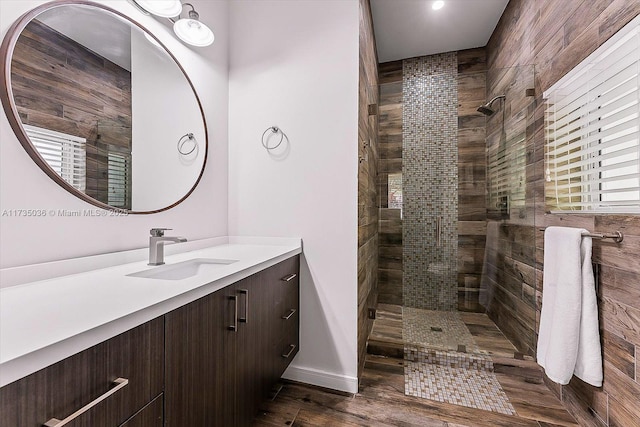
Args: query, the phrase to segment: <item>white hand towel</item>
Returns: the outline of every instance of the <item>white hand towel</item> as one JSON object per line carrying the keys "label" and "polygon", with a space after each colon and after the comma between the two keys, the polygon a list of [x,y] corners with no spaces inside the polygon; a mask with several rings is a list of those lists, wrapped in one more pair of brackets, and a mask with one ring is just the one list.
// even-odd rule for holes
{"label": "white hand towel", "polygon": [[592,238],[581,236],[588,231],[582,229],[555,227],[547,227],[545,234],[542,311],[541,315],[537,351],[537,360],[551,380],[560,384],[568,384],[573,374],[593,385],[602,386],[602,365],[598,323],[598,317],[594,278],[591,263]]}

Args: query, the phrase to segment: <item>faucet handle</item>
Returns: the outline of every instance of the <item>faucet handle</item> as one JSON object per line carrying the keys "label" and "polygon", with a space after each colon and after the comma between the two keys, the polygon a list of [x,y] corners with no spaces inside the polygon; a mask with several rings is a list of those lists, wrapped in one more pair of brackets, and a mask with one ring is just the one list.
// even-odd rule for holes
{"label": "faucet handle", "polygon": [[164,231],[169,230],[173,230],[170,228],[152,228],[150,231],[150,235],[154,237],[163,237],[164,235]]}

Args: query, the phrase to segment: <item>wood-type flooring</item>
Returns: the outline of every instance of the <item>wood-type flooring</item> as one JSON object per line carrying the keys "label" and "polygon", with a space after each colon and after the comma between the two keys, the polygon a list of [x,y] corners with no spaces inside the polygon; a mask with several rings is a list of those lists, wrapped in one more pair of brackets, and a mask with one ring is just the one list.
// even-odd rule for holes
{"label": "wood-type flooring", "polygon": [[[279,426],[348,426],[493,427],[533,427],[578,426],[575,420],[542,381],[542,371],[531,358],[520,355],[485,315],[471,313],[461,313],[464,321],[482,351],[488,353],[494,362],[494,373],[517,414],[513,416],[405,395],[404,361],[402,351],[402,316],[401,307],[380,305],[369,342],[369,352],[386,354],[368,354],[360,382],[360,391],[355,395],[340,393],[320,388],[286,381],[275,398],[264,403],[261,413],[255,420],[254,427]],[[397,353],[400,357],[388,357]]]}

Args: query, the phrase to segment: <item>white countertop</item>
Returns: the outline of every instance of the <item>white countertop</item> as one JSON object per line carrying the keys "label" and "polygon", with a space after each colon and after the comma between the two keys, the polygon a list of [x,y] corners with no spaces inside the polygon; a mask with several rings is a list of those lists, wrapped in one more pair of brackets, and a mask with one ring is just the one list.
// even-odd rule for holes
{"label": "white countertop", "polygon": [[210,258],[238,260],[230,265],[219,265],[200,274],[181,280],[164,280],[126,276],[128,274],[152,268],[144,260],[0,289],[0,387],[5,385],[101,342],[271,266],[302,251],[300,239],[236,239],[229,243],[188,252],[165,256],[166,265],[194,258]]}

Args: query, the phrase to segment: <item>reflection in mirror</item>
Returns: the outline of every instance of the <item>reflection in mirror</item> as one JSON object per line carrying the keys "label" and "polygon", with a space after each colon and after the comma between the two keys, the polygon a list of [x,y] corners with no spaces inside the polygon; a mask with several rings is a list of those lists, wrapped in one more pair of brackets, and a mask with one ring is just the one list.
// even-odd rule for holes
{"label": "reflection in mirror", "polygon": [[[7,99],[14,103],[14,111],[5,104],[5,112],[16,114],[27,140],[14,130],[29,153],[46,172],[71,192],[98,206],[123,209],[136,213],[159,211],[173,206],[188,196],[200,179],[207,153],[205,125],[199,101],[187,77],[174,59],[154,38],[132,22],[115,12],[98,5],[72,4],[65,3],[45,6],[7,36],[17,38],[12,52],[5,52],[5,67],[10,66],[10,83],[4,86],[11,89]],[[179,150],[181,137],[192,133],[189,150]]]}

